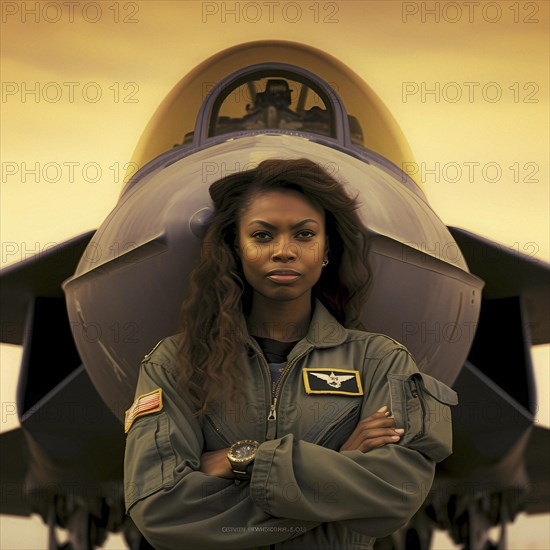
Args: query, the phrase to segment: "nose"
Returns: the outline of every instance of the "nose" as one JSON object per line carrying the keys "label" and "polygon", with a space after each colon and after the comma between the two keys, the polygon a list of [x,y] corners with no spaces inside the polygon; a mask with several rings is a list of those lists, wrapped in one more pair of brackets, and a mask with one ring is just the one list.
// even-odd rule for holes
{"label": "nose", "polygon": [[272,261],[276,261],[287,262],[296,260],[298,253],[298,248],[296,244],[280,237],[277,241],[272,244],[273,247],[271,257]]}

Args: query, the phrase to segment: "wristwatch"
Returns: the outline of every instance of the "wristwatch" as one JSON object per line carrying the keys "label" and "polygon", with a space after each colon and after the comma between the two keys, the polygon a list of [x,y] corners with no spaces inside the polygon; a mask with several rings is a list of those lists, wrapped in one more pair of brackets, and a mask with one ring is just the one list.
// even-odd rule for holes
{"label": "wristwatch", "polygon": [[256,453],[260,443],[254,440],[239,440],[229,448],[227,455],[231,468],[236,479],[241,480],[250,479],[251,474],[247,469],[253,462],[256,456]]}

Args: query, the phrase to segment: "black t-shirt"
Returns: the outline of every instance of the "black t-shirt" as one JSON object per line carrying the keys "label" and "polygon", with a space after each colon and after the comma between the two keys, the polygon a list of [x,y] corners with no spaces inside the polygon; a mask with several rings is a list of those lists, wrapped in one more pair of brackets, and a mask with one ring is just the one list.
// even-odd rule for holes
{"label": "black t-shirt", "polygon": [[282,369],[286,364],[287,357],[299,340],[291,342],[283,342],[267,338],[253,336],[258,343],[267,361],[270,370],[273,386],[277,383]]}

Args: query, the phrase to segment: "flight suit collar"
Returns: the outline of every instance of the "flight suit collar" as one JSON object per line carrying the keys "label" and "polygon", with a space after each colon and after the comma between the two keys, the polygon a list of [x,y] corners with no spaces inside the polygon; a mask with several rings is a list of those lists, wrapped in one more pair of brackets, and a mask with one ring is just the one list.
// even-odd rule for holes
{"label": "flight suit collar", "polygon": [[[287,359],[291,360],[294,356],[304,354],[308,349],[319,348],[328,348],[337,346],[345,342],[347,335],[347,331],[328,311],[321,301],[315,299],[312,318],[306,336],[298,342],[289,355]],[[248,342],[248,347],[257,352],[261,353],[257,342],[249,335]]]}
{"label": "flight suit collar", "polygon": [[316,348],[325,348],[338,346],[346,340],[347,336],[347,331],[329,312],[320,300],[315,299],[315,306],[311,322],[305,339]]}

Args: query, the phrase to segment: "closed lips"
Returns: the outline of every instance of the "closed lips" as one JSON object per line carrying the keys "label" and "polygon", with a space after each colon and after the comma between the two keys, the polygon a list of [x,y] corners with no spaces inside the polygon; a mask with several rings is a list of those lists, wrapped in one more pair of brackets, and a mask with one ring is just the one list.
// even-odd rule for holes
{"label": "closed lips", "polygon": [[302,275],[298,272],[293,270],[274,270],[267,273],[267,276],[277,275],[290,276],[297,276]]}

